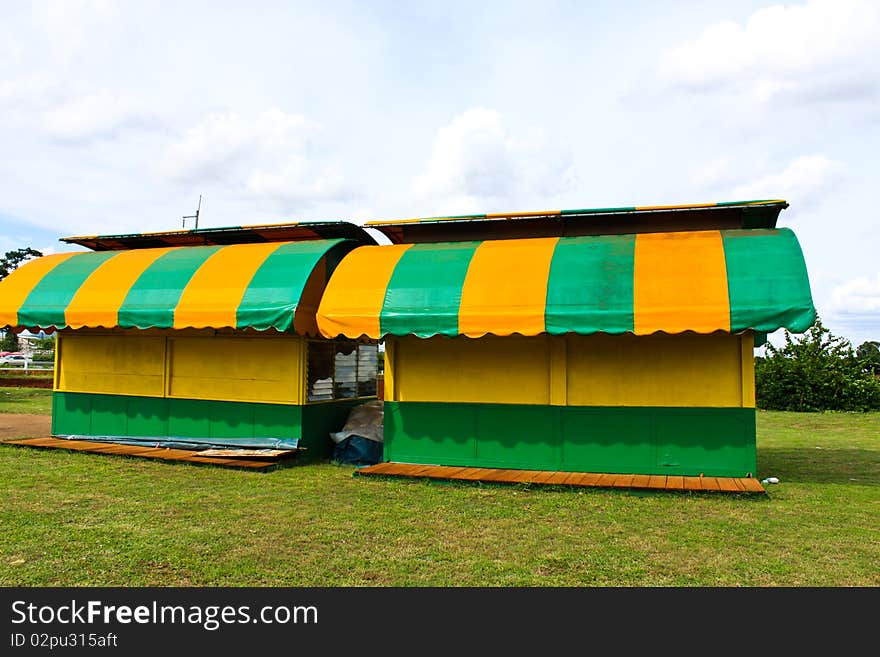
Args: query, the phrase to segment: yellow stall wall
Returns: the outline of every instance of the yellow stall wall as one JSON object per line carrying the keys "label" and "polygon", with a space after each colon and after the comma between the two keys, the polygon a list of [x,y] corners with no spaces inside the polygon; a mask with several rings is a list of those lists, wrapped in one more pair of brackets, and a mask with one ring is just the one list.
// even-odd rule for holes
{"label": "yellow stall wall", "polygon": [[754,407],[753,335],[695,334],[635,336],[630,334],[620,335],[505,337],[420,339],[410,336],[388,339],[386,350],[386,399],[400,401],[542,404],[582,406],[745,407]]}
{"label": "yellow stall wall", "polygon": [[58,372],[56,390],[62,391],[163,397],[165,385],[165,338],[91,334],[58,334]]}
{"label": "yellow stall wall", "polygon": [[[386,371],[393,370],[390,384],[396,397],[385,396],[396,401],[430,401],[541,404],[549,404],[549,343],[547,339],[512,336],[498,339],[493,336],[476,339],[435,337],[426,339],[408,336],[401,338],[388,338],[388,344],[393,341],[394,363],[390,369],[386,363]],[[390,382],[386,377],[386,389]]]}
{"label": "yellow stall wall", "polygon": [[269,334],[245,335],[215,334],[211,331],[64,331],[58,337],[56,391],[215,400],[301,404],[301,364],[304,341],[297,336]]}
{"label": "yellow stall wall", "polygon": [[702,335],[687,334],[642,336],[624,335],[617,336],[597,334],[593,336],[570,336],[567,340],[568,369],[567,374],[568,405],[628,406],[742,407],[742,351],[739,336],[718,334]]}
{"label": "yellow stall wall", "polygon": [[168,339],[169,359],[168,396],[181,398],[284,403],[298,401],[300,356],[301,340],[262,340],[258,338],[218,337],[213,338],[191,337],[172,337]]}

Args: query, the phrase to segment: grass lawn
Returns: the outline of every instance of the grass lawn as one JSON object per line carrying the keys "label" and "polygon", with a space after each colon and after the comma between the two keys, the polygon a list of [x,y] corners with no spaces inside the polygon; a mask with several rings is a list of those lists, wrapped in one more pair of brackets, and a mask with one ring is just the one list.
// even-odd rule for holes
{"label": "grass lawn", "polygon": [[51,414],[51,389],[39,388],[0,387],[0,413]]}
{"label": "grass lawn", "polygon": [[[880,585],[880,414],[758,412],[759,474],[781,478],[768,498],[710,494],[656,493],[352,478],[353,468],[319,463],[260,474],[134,459],[0,446],[0,585],[546,585],[589,586],[612,585]],[[31,411],[46,401],[39,390],[18,401]]]}

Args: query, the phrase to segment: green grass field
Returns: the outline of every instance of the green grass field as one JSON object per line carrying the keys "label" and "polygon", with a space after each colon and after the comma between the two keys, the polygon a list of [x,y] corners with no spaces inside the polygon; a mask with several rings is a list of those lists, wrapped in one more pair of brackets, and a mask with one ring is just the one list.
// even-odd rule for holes
{"label": "green grass field", "polygon": [[[353,478],[353,468],[325,464],[294,467],[262,474],[124,458],[0,446],[0,585],[286,585],[573,586],[762,585],[880,586],[880,414],[758,412],[759,474],[779,476],[781,484],[769,487],[769,497],[458,484],[427,481]],[[26,390],[4,398],[0,388],[0,411],[46,412],[48,390]]]}
{"label": "green grass field", "polygon": [[51,389],[38,388],[0,387],[0,413],[51,414]]}

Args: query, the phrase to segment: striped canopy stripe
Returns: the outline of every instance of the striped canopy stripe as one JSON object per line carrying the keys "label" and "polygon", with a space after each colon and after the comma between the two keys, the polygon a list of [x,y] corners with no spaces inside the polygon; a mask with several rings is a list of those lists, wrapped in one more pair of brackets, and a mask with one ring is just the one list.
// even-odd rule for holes
{"label": "striped canopy stripe", "polygon": [[809,327],[816,317],[803,256],[795,235],[788,229],[756,229],[525,239],[360,247],[346,257],[331,278],[317,313],[318,325],[323,335],[379,338],[385,335],[454,336],[565,334],[622,333],[645,335],[653,333],[771,331],[784,327],[799,333]]}
{"label": "striped canopy stripe", "polygon": [[321,290],[307,290],[307,284],[322,288],[327,278],[311,276],[327,253],[339,245],[341,251],[355,243],[340,239],[328,240],[146,249],[58,254],[29,261],[0,282],[0,326],[52,327],[181,328],[246,328],[287,330],[299,328],[299,319],[305,325],[314,326],[314,318],[302,317],[296,311],[303,298],[311,300],[320,295]]}

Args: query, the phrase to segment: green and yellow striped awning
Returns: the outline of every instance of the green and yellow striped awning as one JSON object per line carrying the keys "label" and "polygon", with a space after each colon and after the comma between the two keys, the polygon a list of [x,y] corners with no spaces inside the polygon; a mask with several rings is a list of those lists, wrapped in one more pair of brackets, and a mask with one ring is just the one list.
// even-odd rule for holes
{"label": "green and yellow striped awning", "polygon": [[789,229],[754,229],[519,239],[358,247],[338,267],[327,286],[316,319],[324,336],[372,337],[412,334],[422,337],[437,335],[479,337],[485,335],[590,333],[637,334],[757,330],[765,333],[784,327],[796,332],[805,331],[816,318],[805,265],[796,237]]}
{"label": "green and yellow striped awning", "polygon": [[247,328],[316,333],[314,313],[327,278],[325,255],[332,249],[344,250],[355,243],[339,239],[292,242],[161,248],[55,254],[36,259],[18,268],[0,283],[0,325],[51,328],[115,327],[128,328]]}

